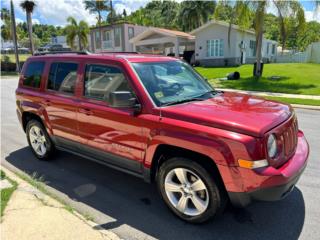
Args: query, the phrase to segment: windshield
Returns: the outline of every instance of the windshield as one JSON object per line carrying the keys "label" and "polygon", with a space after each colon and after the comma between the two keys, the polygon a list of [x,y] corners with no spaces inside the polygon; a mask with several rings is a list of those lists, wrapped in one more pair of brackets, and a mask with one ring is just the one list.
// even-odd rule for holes
{"label": "windshield", "polygon": [[214,89],[198,74],[186,63],[179,61],[170,61],[166,62],[159,62],[137,63],[132,63],[134,68],[149,94],[157,106],[172,104],[176,104],[188,101],[205,99],[211,96]]}

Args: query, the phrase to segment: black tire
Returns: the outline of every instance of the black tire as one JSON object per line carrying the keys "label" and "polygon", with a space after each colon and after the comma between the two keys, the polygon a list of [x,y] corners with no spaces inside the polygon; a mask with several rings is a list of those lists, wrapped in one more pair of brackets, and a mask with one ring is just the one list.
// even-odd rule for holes
{"label": "black tire", "polygon": [[[34,119],[28,121],[26,128],[26,134],[28,142],[29,145],[34,155],[40,160],[46,161],[51,160],[53,156],[55,151],[55,147],[46,130],[42,123]],[[36,152],[33,147],[31,143],[30,136],[30,130],[35,126],[39,128],[40,128],[46,141],[46,151],[44,155],[41,155]]]}
{"label": "black tire", "polygon": [[[216,215],[222,213],[227,203],[227,195],[218,178],[214,178],[212,172],[211,174],[201,165],[194,161],[190,159],[180,157],[176,157],[167,160],[161,165],[159,171],[157,175],[157,186],[162,198],[171,211],[175,214],[181,219],[190,223],[201,223],[207,221],[212,218]],[[182,168],[190,170],[198,176],[202,181],[205,184],[209,198],[209,203],[205,211],[197,216],[193,216],[187,215],[179,211],[170,201],[166,193],[164,185],[166,177],[169,172],[176,168]]]}

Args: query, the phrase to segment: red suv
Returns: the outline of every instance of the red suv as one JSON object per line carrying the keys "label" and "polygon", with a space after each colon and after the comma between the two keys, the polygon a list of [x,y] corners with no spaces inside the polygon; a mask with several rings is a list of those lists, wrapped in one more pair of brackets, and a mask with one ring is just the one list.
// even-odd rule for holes
{"label": "red suv", "polygon": [[306,166],[309,150],[308,144],[302,131],[298,129],[297,118],[293,109],[288,105],[251,96],[217,91],[186,63],[174,58],[149,55],[122,53],[92,54],[67,53],[69,54],[50,54],[30,57],[24,65],[16,93],[17,113],[33,153],[41,160],[48,160],[56,149],[70,152],[140,177],[149,182],[156,182],[163,200],[176,215],[189,222],[202,222],[222,211],[229,199],[234,206],[245,206],[253,200],[264,200],[271,201],[284,198],[293,188]]}

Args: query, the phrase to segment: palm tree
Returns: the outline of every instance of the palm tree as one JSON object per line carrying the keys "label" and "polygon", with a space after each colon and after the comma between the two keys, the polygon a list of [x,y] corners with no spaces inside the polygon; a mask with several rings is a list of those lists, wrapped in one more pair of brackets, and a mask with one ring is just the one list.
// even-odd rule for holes
{"label": "palm tree", "polygon": [[67,41],[68,45],[72,48],[76,48],[74,44],[76,39],[78,40],[78,46],[80,51],[87,47],[88,43],[88,39],[87,37],[89,33],[90,30],[88,24],[84,21],[83,20],[78,23],[77,22],[73,17],[68,17],[67,20],[69,24],[70,25],[67,25],[65,29]]}
{"label": "palm tree", "polygon": [[211,1],[183,1],[181,4],[178,19],[183,31],[190,31],[200,26],[209,20],[209,16],[213,14],[215,7],[215,2]]}
{"label": "palm tree", "polygon": [[[232,7],[232,13],[230,19],[230,27],[236,18],[239,25],[248,28],[249,21],[251,12],[254,14],[253,25],[255,30],[256,38],[256,66],[254,74],[255,77],[261,77],[262,73],[261,71],[262,65],[262,47],[264,27],[264,19],[266,14],[266,10],[269,3],[273,3],[277,10],[280,30],[282,42],[283,47],[285,47],[287,27],[285,23],[288,14],[293,14],[298,21],[301,26],[303,25],[305,20],[303,10],[300,4],[296,1],[290,1],[274,0],[271,2],[266,0],[254,1],[239,1],[234,4],[229,1],[224,1],[224,3]],[[230,29],[228,35],[228,39],[230,39]],[[215,15],[219,15],[216,12]]]}
{"label": "palm tree", "polygon": [[286,46],[287,36],[287,17],[290,16],[294,18],[298,23],[298,29],[304,29],[305,22],[305,18],[304,11],[301,5],[296,1],[278,1],[274,0],[273,2],[276,7],[278,14],[278,19],[280,26],[281,42],[282,48],[282,52],[283,52]]}
{"label": "palm tree", "polygon": [[20,6],[26,13],[28,29],[28,33],[30,42],[30,47],[32,55],[33,54],[35,49],[34,48],[33,38],[32,33],[32,16],[31,16],[36,6],[35,2],[33,1],[26,0],[26,1],[21,2]]}
{"label": "palm tree", "polygon": [[17,36],[16,32],[15,15],[13,2],[14,1],[10,0],[11,19],[12,31],[12,36],[14,47],[15,52],[16,66],[16,71],[19,72],[20,72],[20,65],[18,51]]}
{"label": "palm tree", "polygon": [[262,1],[253,2],[253,8],[254,6],[256,12],[255,13],[254,25],[256,37],[256,66],[254,74],[255,77],[261,77],[262,73],[262,43],[263,39],[264,23],[264,19],[266,12],[267,4],[266,0],[262,0]]}
{"label": "palm tree", "polygon": [[[98,0],[94,0],[96,1],[84,1],[86,11],[87,10],[89,10],[90,13],[95,13],[98,15],[97,17],[99,29],[100,41],[100,48],[102,48],[102,40],[103,42],[102,35],[102,31],[101,27],[102,19],[102,12],[107,11],[110,9],[108,5],[107,4],[108,1]],[[97,48],[99,48],[98,46]]]}

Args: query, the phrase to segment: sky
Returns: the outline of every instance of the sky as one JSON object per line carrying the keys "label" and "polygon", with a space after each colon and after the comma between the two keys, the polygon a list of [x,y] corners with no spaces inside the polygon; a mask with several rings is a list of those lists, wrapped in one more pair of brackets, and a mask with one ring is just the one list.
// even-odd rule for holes
{"label": "sky", "polygon": [[[67,17],[72,16],[78,20],[85,20],[91,25],[95,24],[97,20],[95,15],[88,12],[85,8],[82,0],[35,0],[37,5],[32,17],[34,25],[38,23],[45,24],[49,24],[57,26],[62,26],[66,25],[66,21]],[[150,0],[113,0],[113,4],[114,8],[117,13],[122,13],[124,8],[128,14],[146,5]],[[314,9],[315,5],[313,1],[300,0],[301,3],[305,11],[305,16],[307,21],[315,20],[320,22],[320,13],[316,16],[314,13]],[[17,23],[21,22],[26,21],[26,17],[19,5],[22,0],[13,0],[15,8],[16,20]],[[0,0],[1,4],[1,8],[6,6],[9,10],[10,0]],[[267,12],[276,13],[276,9],[270,6]],[[177,0],[180,2],[182,0]]]}

